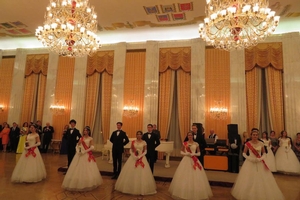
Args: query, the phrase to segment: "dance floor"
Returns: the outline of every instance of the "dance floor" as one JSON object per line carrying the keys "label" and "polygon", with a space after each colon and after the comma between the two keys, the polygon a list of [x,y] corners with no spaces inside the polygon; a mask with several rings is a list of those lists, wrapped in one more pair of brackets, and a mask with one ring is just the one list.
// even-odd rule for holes
{"label": "dance floor", "polygon": [[[115,180],[111,180],[112,164],[107,161],[105,156],[104,160],[99,153],[95,153],[97,163],[104,181],[100,187],[92,191],[86,192],[69,192],[62,189],[61,184],[64,177],[63,172],[67,163],[67,156],[63,155],[48,153],[42,155],[46,167],[47,175],[47,179],[38,183],[24,184],[14,184],[10,182],[10,178],[15,165],[21,154],[7,153],[0,152],[0,200],[24,200],[28,199],[33,200],[64,200],[117,200],[171,200],[172,198],[168,192],[170,181],[178,165],[179,161],[170,161],[171,168],[164,168],[165,161],[161,160],[157,161],[154,168],[154,174],[157,185],[157,194],[146,196],[139,196],[123,194],[114,190]],[[235,199],[230,195],[231,188],[237,175],[238,174],[226,172],[205,170],[207,174],[214,195],[210,200],[231,200]],[[300,176],[294,176],[279,174],[273,174],[279,186],[287,200],[300,200]]]}

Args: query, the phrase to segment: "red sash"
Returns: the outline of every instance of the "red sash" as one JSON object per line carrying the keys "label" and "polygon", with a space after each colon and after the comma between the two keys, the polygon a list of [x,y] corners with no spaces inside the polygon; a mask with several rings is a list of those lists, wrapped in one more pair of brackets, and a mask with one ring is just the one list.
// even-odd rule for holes
{"label": "red sash", "polygon": [[31,155],[34,157],[36,157],[36,153],[33,151],[37,148],[35,147],[30,148],[28,149],[26,154],[24,155],[27,157]]}
{"label": "red sash", "polygon": [[[194,163],[193,167],[195,171],[197,168],[198,167],[201,171],[202,169],[202,168],[200,164],[199,165],[199,161],[197,157],[195,156],[193,156],[191,157]],[[184,142],[184,146],[185,146],[187,152],[192,153],[192,152],[189,146],[188,147],[188,142]]]}
{"label": "red sash", "polygon": [[[89,154],[88,161],[90,162],[92,159],[95,163],[96,161],[92,153],[92,151],[88,151],[87,153]],[[85,150],[89,149],[88,148],[88,147],[84,141],[83,142],[83,137],[80,138],[80,139]]]}
{"label": "red sash", "polygon": [[[261,156],[259,154],[250,143],[251,142],[247,142],[246,145],[252,152],[257,158],[261,158]],[[269,170],[268,166],[267,165],[263,159],[262,162],[267,170]]]}
{"label": "red sash", "polygon": [[[139,167],[137,166],[139,165],[143,166],[141,167],[144,168],[144,164],[142,160],[143,157],[139,158],[137,161],[136,159],[135,167]],[[137,152],[135,147],[134,146],[134,142],[136,141],[132,141],[131,148],[135,155],[138,156],[138,152]]]}

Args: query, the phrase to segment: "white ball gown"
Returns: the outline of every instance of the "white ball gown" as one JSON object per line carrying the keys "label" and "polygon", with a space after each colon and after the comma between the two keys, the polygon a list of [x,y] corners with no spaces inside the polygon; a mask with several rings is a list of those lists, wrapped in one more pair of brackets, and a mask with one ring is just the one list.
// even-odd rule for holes
{"label": "white ball gown", "polygon": [[[199,200],[208,199],[213,196],[205,171],[203,167],[196,156],[195,163],[193,159],[190,155],[185,155],[182,159],[178,166],[176,170],[169,188],[170,193],[174,199]],[[195,153],[197,148],[199,144],[195,142],[189,146],[192,153]],[[196,163],[200,166],[201,170],[195,166]],[[187,153],[186,149],[184,153]]]}
{"label": "white ball gown", "polygon": [[267,149],[268,153],[266,153],[265,159],[264,159],[267,165],[271,171],[272,172],[276,172],[277,170],[276,168],[275,157],[270,145],[271,140],[270,139],[266,140],[267,139],[262,139],[262,140],[264,143],[264,145]]}
{"label": "white ball gown", "polygon": [[[145,156],[142,157],[141,162],[137,161],[136,157],[132,152],[132,154],[127,160],[116,182],[115,186],[115,190],[119,191],[123,193],[131,194],[136,195],[148,195],[155,194],[156,192],[156,183],[155,181],[149,165]],[[135,148],[138,155],[141,155],[145,146],[147,145],[145,141],[138,142],[136,139],[133,143]]]}
{"label": "white ball gown", "polygon": [[[44,163],[40,153],[38,149],[38,147],[34,147],[28,150],[24,150],[13,172],[11,179],[12,182],[27,182],[25,183],[34,182],[38,182],[46,178],[46,171]],[[36,144],[36,138],[40,136],[37,134],[28,134],[27,136],[27,140],[28,146],[32,146]]]}
{"label": "white ball gown", "polygon": [[290,173],[300,174],[300,163],[291,147],[292,146],[288,144],[291,143],[290,138],[279,138],[279,147],[275,155],[276,165],[277,171],[281,172]]}
{"label": "white ball gown", "polygon": [[[254,153],[249,149],[249,156],[244,162],[232,189],[231,194],[238,200],[283,200],[284,197],[277,184],[275,180],[271,171],[265,167],[262,161],[258,161]],[[255,144],[250,141],[249,142],[258,153],[261,156],[261,150],[264,144],[260,142],[258,142]]]}
{"label": "white ball gown", "polygon": [[[91,155],[87,152],[82,154],[81,152],[84,151],[84,146],[81,144],[76,146],[76,153],[69,167],[62,184],[62,188],[71,191],[88,191],[92,190],[96,188],[103,183],[103,179],[102,178],[96,162],[93,158],[94,158],[91,153]],[[90,141],[94,138],[88,137],[82,137],[85,143],[89,148],[90,146]]]}

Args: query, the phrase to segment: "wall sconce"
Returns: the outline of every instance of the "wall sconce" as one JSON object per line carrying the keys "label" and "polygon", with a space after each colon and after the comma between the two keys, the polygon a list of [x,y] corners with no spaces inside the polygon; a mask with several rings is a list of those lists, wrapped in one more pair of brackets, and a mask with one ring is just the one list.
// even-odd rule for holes
{"label": "wall sconce", "polygon": [[50,111],[55,115],[60,115],[64,114],[65,108],[65,106],[59,105],[51,105],[50,107]]}
{"label": "wall sconce", "polygon": [[4,105],[0,105],[0,112],[3,112],[4,110]]}
{"label": "wall sconce", "polygon": [[212,119],[223,120],[227,119],[228,113],[228,109],[225,107],[221,107],[221,101],[218,101],[216,106],[211,108],[210,107],[209,113],[210,111],[210,116]]}
{"label": "wall sconce", "polygon": [[134,104],[134,100],[130,100],[130,103],[129,104],[124,106],[123,108],[123,112],[124,116],[129,117],[129,118],[136,117],[138,114],[139,109]]}

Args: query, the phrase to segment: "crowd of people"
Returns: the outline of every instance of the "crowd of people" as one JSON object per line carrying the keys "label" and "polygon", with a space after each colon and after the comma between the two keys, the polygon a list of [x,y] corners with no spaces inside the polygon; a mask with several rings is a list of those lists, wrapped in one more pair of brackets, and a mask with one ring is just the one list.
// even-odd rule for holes
{"label": "crowd of people", "polygon": [[[283,200],[284,196],[277,185],[272,173],[276,171],[300,174],[300,133],[298,133],[294,142],[287,135],[287,131],[281,131],[281,138],[276,138],[273,130],[268,137],[268,132],[263,132],[260,139],[258,129],[254,128],[249,136],[243,133],[243,156],[245,160],[241,168],[231,192],[232,196],[238,199],[262,199]],[[122,155],[124,151],[124,147],[129,141],[127,134],[122,128],[122,122],[116,122],[117,130],[111,134],[110,139],[112,144],[113,172],[112,179],[116,179],[115,190],[123,193],[137,195],[150,195],[156,193],[156,183],[153,175],[157,154],[155,150],[160,144],[160,136],[155,126],[155,130],[152,124],[147,124],[147,132],[137,131],[135,140],[131,141],[130,156],[122,168]],[[47,152],[54,130],[48,122],[43,129],[39,120],[37,123],[29,123],[25,122],[20,129],[15,122],[11,128],[7,123],[2,123],[1,134],[3,152],[10,151],[22,154],[13,171],[11,181],[17,183],[29,183],[42,181],[47,175],[41,154]],[[67,154],[68,166],[62,185],[63,189],[71,191],[88,191],[96,188],[103,183],[103,180],[92,152],[94,145],[90,127],[86,126],[81,134],[76,127],[76,122],[73,118],[64,128],[62,140],[61,154]],[[169,188],[169,193],[176,199],[210,199],[213,195],[207,176],[202,164],[203,160],[205,141],[204,134],[199,133],[197,125],[192,125],[192,131],[188,132],[181,148],[181,153],[183,157],[176,170]],[[211,132],[212,137],[217,134]],[[31,173],[22,173],[26,170]]]}

